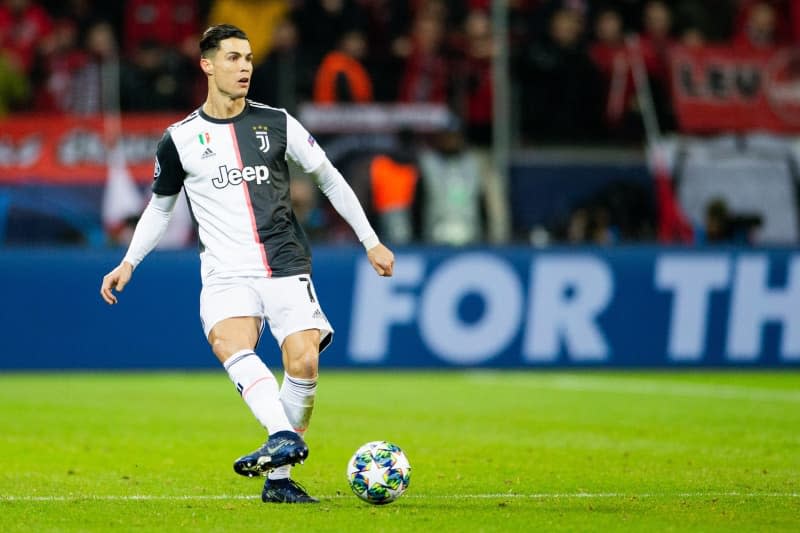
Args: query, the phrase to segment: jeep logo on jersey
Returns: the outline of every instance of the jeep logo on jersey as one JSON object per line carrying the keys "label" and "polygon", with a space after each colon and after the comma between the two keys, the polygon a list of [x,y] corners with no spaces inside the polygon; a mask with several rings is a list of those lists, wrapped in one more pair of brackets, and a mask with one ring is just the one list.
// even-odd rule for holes
{"label": "jeep logo on jersey", "polygon": [[258,184],[265,183],[270,183],[268,167],[264,165],[248,166],[243,167],[241,170],[236,168],[228,169],[227,165],[219,166],[219,176],[213,178],[212,183],[216,188],[221,189],[229,185],[238,185],[245,181],[250,182],[254,181]]}

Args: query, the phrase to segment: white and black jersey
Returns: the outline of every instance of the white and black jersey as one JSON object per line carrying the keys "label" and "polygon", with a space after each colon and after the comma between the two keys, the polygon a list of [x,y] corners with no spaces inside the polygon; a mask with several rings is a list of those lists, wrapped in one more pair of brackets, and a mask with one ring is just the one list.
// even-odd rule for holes
{"label": "white and black jersey", "polygon": [[214,119],[198,109],[182,121],[169,127],[158,145],[155,165],[153,193],[170,197],[185,189],[191,211],[198,225],[203,279],[213,277],[256,276],[280,277],[311,272],[309,243],[292,210],[289,188],[290,177],[287,163],[289,159],[306,172],[311,172],[327,161],[325,153],[300,123],[285,111],[248,100],[242,112],[231,119]]}

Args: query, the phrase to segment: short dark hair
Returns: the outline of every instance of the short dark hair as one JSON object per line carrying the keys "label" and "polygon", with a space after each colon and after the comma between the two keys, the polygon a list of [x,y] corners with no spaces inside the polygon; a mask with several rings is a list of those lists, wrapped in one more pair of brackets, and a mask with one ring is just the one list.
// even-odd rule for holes
{"label": "short dark hair", "polygon": [[200,52],[203,57],[207,57],[209,52],[218,49],[221,41],[230,38],[235,38],[249,40],[244,31],[237,27],[230,24],[219,24],[211,26],[204,31],[199,44]]}

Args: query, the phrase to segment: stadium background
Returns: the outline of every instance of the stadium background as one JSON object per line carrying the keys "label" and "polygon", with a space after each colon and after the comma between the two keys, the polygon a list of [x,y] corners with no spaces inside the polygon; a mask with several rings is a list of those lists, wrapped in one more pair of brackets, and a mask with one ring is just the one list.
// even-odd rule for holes
{"label": "stadium background", "polygon": [[702,367],[796,367],[800,362],[800,274],[797,154],[798,108],[795,46],[800,38],[800,3],[793,1],[514,1],[192,1],[60,2],[5,0],[0,6],[0,290],[2,301],[3,369],[201,368],[217,366],[201,334],[197,312],[199,277],[195,243],[187,213],[179,210],[167,239],[140,267],[120,306],[107,308],[97,294],[101,276],[117,263],[148,193],[154,147],[165,126],[202,103],[204,83],[196,66],[196,37],[209,22],[231,21],[248,31],[257,57],[251,97],[293,111],[316,137],[356,190],[381,237],[397,251],[397,276],[377,281],[367,276],[358,243],[301,174],[294,190],[296,207],[315,246],[315,281],[338,335],[323,364],[329,367]]}

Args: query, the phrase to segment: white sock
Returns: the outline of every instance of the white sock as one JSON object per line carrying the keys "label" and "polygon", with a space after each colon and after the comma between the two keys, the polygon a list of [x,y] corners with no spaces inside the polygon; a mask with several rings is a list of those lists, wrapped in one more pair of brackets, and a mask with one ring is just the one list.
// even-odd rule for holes
{"label": "white sock", "polygon": [[290,477],[291,469],[291,465],[287,464],[274,469],[269,472],[268,477],[271,480],[276,480],[285,479]]}
{"label": "white sock", "polygon": [[288,419],[297,433],[303,435],[307,429],[313,409],[315,397],[317,381],[316,379],[310,379],[296,378],[285,374],[279,395]]}
{"label": "white sock", "polygon": [[[316,388],[316,379],[293,378],[286,373],[280,391],[280,399],[289,420],[293,427],[294,431],[301,435],[305,433],[313,410]],[[272,470],[268,475],[269,479],[276,480],[290,478],[291,465],[285,465]]]}
{"label": "white sock", "polygon": [[292,426],[281,403],[276,379],[263,362],[252,350],[242,350],[231,356],[224,364],[226,371],[256,418],[267,430],[271,434],[279,431],[292,430]]}

